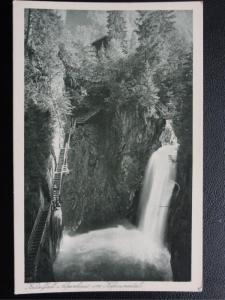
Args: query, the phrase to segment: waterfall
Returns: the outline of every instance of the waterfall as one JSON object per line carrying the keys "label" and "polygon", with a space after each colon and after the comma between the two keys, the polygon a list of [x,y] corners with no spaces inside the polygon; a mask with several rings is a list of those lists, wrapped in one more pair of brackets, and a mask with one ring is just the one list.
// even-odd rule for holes
{"label": "waterfall", "polygon": [[175,183],[176,175],[176,162],[178,146],[176,137],[172,128],[171,121],[167,120],[165,128],[160,137],[160,139],[162,146],[156,151],[151,156],[146,169],[140,204],[140,212],[141,210],[139,228],[145,234],[147,239],[153,244],[161,248],[164,247],[166,225],[169,205]]}
{"label": "waterfall", "polygon": [[90,281],[94,280],[117,281],[132,280],[171,281],[173,277],[170,261],[170,254],[164,243],[167,217],[169,204],[175,183],[176,171],[176,161],[178,145],[176,137],[173,131],[171,121],[167,121],[165,128],[160,137],[161,147],[153,153],[148,163],[145,176],[141,198],[140,206],[141,210],[139,227],[137,228],[120,224],[104,229],[91,231],[87,233],[70,236],[64,231],[59,253],[53,265],[54,276],[56,281]]}

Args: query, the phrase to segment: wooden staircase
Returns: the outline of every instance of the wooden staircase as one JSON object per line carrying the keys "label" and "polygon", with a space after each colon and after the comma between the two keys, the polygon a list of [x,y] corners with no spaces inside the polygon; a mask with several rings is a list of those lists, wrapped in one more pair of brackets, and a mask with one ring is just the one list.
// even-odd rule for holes
{"label": "wooden staircase", "polygon": [[88,113],[88,114],[73,121],[72,121],[67,140],[64,145],[60,150],[57,165],[54,173],[54,177],[52,182],[52,186],[49,193],[50,197],[50,202],[44,205],[44,207],[40,207],[30,236],[29,238],[28,245],[25,257],[25,282],[35,282],[36,280],[37,273],[40,256],[41,251],[40,250],[44,243],[46,236],[47,230],[50,224],[51,219],[51,215],[55,208],[55,204],[58,202],[61,202],[60,196],[62,183],[63,174],[68,173],[69,171],[67,165],[67,155],[70,148],[70,141],[71,135],[75,132],[76,125],[80,125],[84,124],[95,115],[100,112],[101,108],[97,108],[97,109]]}
{"label": "wooden staircase", "polygon": [[50,202],[44,205],[44,207],[40,207],[29,239],[25,259],[25,282],[35,282],[36,280],[38,268],[41,252],[42,247],[46,239],[46,235],[49,225],[50,227],[51,215],[55,208],[56,203],[61,201],[60,197],[62,184],[63,174],[68,173],[67,160],[68,151],[70,148],[70,141],[71,137],[75,130],[77,124],[83,124],[98,113],[102,109],[98,108],[83,117],[76,120],[72,121],[67,140],[64,145],[60,150],[57,165],[54,173],[54,177],[52,183],[52,187],[48,189],[50,189]]}
{"label": "wooden staircase", "polygon": [[35,231],[33,232],[32,241],[29,246],[29,247],[25,264],[25,276],[26,282],[28,282],[32,281],[33,276],[35,272],[35,268],[36,258],[40,244],[42,236],[46,222],[48,214],[48,209],[44,210],[43,209],[41,213],[40,211],[40,216],[35,227]]}
{"label": "wooden staircase", "polygon": [[71,130],[65,147],[60,149],[58,161],[54,175],[52,188],[51,195],[51,202],[44,207],[40,207],[37,216],[29,239],[28,244],[25,262],[25,282],[34,282],[36,277],[40,248],[44,240],[46,232],[47,226],[50,224],[51,214],[54,209],[54,204],[58,201],[60,201],[60,197],[62,181],[63,174],[67,172],[67,164],[65,169],[65,165],[67,158],[67,152],[69,148],[69,143],[71,132]]}

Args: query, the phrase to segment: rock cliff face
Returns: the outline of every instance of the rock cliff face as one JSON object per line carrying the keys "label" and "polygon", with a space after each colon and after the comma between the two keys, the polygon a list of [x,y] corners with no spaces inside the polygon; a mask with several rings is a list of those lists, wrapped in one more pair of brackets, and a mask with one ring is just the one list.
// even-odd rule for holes
{"label": "rock cliff face", "polygon": [[42,201],[49,201],[48,197],[49,193],[48,186],[47,177],[51,162],[51,144],[52,136],[50,120],[50,116],[48,112],[43,112],[38,109],[34,105],[30,105],[25,115],[25,185],[25,243],[26,245],[36,218],[39,207],[42,203],[41,197],[42,198],[46,199]]}
{"label": "rock cliff face", "polygon": [[69,159],[69,167],[71,171],[65,180],[63,187],[63,202],[64,220],[66,227],[75,230],[79,228],[82,231],[109,225],[128,216],[132,219],[135,219],[135,209],[132,214],[132,208],[137,200],[136,194],[140,189],[143,176],[147,161],[152,152],[158,148],[159,144],[158,139],[164,125],[164,121],[157,119],[150,119],[147,124],[142,114],[137,110],[128,108],[119,110],[114,113],[110,113],[103,110],[88,122],[87,124],[78,126],[76,132],[72,138]]}
{"label": "rock cliff face", "polygon": [[168,230],[167,239],[171,254],[171,264],[175,281],[187,281],[191,280],[191,242],[192,220],[192,114],[192,107],[191,88],[186,103],[186,106],[182,109],[183,117],[183,122],[174,122],[175,133],[180,144],[177,161],[177,184],[172,197],[168,221]]}
{"label": "rock cliff face", "polygon": [[171,203],[168,226],[168,233],[167,237],[170,248],[171,256],[171,264],[173,272],[173,276],[175,281],[187,281],[191,280],[191,231],[192,209],[192,157],[190,153],[181,152],[185,151],[182,146],[178,154],[178,168],[177,181],[179,185],[177,187],[174,191]]}

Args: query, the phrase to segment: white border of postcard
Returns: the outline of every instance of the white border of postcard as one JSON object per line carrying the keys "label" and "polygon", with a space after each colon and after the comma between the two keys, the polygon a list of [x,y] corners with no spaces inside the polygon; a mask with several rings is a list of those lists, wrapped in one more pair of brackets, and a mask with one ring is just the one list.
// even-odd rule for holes
{"label": "white border of postcard", "polygon": [[[14,46],[13,50],[14,80],[14,115],[13,119],[14,137],[14,236],[15,264],[14,268],[15,276],[15,294],[39,293],[62,292],[128,291],[202,291],[202,226],[203,204],[203,2],[162,2],[140,3],[94,3],[64,2],[14,1],[13,10],[13,38]],[[70,10],[193,10],[193,165],[192,216],[192,261],[191,282],[147,282],[143,281],[137,282],[126,281],[120,282],[61,282],[39,283],[25,283],[24,272],[25,265],[24,248],[24,204],[24,162],[24,42],[24,8],[36,8]]]}

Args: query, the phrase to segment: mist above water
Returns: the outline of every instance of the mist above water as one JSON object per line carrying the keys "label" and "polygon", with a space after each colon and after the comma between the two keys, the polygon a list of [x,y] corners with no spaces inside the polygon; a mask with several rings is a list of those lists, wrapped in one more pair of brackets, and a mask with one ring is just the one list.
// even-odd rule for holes
{"label": "mist above water", "polygon": [[128,229],[122,226],[117,227],[93,231],[73,237],[68,236],[65,232],[61,245],[61,249],[54,266],[55,279],[58,281],[79,281],[86,280],[90,281],[109,280],[111,281],[116,280],[120,281],[127,280],[172,280],[172,274],[170,264],[170,256],[168,250],[158,248],[147,240],[145,235],[137,229]]}

